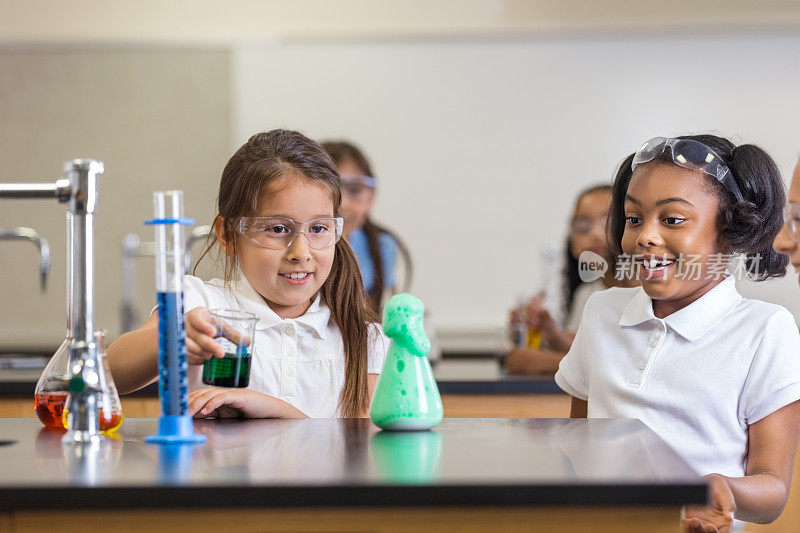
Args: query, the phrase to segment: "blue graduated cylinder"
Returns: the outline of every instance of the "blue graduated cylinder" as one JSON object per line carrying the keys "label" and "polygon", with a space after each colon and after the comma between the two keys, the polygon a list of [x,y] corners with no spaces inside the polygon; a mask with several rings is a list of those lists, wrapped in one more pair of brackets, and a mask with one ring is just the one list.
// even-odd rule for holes
{"label": "blue graduated cylinder", "polygon": [[[159,290],[157,294],[159,319],[159,393],[161,405],[161,414],[158,425],[158,433],[144,438],[147,443],[200,443],[206,440],[205,435],[194,434],[192,417],[188,415],[188,366],[186,353],[183,306],[183,294],[181,290],[163,292]],[[177,228],[195,221],[180,216],[179,218],[157,218],[145,223],[149,225],[163,225],[174,224]],[[179,262],[171,264],[174,273],[183,268],[182,254]],[[178,260],[177,255],[173,253],[173,260]],[[159,270],[157,257],[157,278]]]}
{"label": "blue graduated cylinder", "polygon": [[186,415],[188,408],[187,396],[188,392],[188,380],[187,373],[188,367],[186,353],[182,294],[171,292],[159,292],[157,296],[158,300],[159,326],[159,368],[160,372],[159,389],[162,415]]}

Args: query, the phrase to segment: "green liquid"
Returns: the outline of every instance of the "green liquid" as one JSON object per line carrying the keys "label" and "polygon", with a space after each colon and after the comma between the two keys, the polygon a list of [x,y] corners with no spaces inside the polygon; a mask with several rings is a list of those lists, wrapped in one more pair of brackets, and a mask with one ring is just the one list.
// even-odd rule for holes
{"label": "green liquid", "polygon": [[236,387],[243,388],[248,386],[251,358],[248,354],[240,357],[234,354],[226,354],[224,358],[219,358],[213,357],[204,363],[202,382],[206,384],[215,386],[226,387]]}

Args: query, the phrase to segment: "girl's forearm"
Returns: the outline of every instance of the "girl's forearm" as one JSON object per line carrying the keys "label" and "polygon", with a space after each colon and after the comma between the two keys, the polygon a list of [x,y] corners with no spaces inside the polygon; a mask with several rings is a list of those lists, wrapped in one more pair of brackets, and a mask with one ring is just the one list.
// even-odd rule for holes
{"label": "girl's forearm", "polygon": [[276,418],[309,418],[307,415],[292,405],[285,401],[277,398],[273,398],[276,400],[277,408]]}
{"label": "girl's forearm", "polygon": [[728,485],[733,494],[736,507],[736,519],[756,523],[770,523],[779,517],[786,503],[789,491],[789,487],[778,476],[768,473],[759,473],[738,477],[731,477],[721,476]]}
{"label": "girl's forearm", "polygon": [[157,379],[158,369],[158,328],[142,328],[121,336],[108,347],[107,356],[112,375],[116,386],[122,395],[139,389],[151,383]]}
{"label": "girl's forearm", "polygon": [[553,350],[565,353],[569,351],[576,335],[568,330],[560,330],[553,331],[548,339]]}

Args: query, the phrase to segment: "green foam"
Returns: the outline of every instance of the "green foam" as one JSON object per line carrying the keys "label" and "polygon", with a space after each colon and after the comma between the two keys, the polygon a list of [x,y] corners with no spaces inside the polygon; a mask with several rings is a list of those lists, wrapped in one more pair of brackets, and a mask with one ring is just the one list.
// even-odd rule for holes
{"label": "green foam", "polygon": [[425,430],[433,428],[441,422],[443,415],[442,401],[427,356],[430,351],[430,342],[425,332],[423,323],[424,305],[420,300],[409,294],[397,294],[388,301],[384,309],[383,325],[384,333],[392,340],[374,393],[370,410],[370,418],[379,427],[390,430]]}

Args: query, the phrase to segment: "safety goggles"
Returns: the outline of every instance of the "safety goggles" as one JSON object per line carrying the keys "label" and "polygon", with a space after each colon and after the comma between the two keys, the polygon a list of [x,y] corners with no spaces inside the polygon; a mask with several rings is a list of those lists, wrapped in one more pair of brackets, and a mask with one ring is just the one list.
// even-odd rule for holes
{"label": "safety goggles", "polygon": [[667,150],[673,162],[681,167],[702,172],[715,178],[730,192],[735,196],[738,201],[743,201],[743,195],[729,168],[713,150],[701,142],[689,139],[656,137],[645,142],[635,155],[631,166],[633,171],[640,165],[656,159]]}
{"label": "safety goggles", "polygon": [[792,240],[796,242],[800,242],[800,204],[789,201],[783,210],[783,220],[790,233]]}
{"label": "safety goggles", "polygon": [[376,186],[376,181],[374,177],[362,175],[350,174],[340,174],[342,192],[343,191],[346,195],[353,197],[364,195],[369,191],[374,190]]}
{"label": "safety goggles", "polygon": [[272,216],[268,217],[243,217],[238,221],[237,231],[253,243],[264,248],[278,250],[290,247],[299,234],[304,234],[310,248],[317,250],[322,250],[334,245],[341,237],[343,229],[343,217],[326,217],[314,219],[306,222],[298,222],[287,217]]}
{"label": "safety goggles", "polygon": [[602,233],[605,233],[607,218],[608,217],[604,216],[594,219],[585,217],[581,217],[574,220],[571,225],[571,236],[583,236],[591,233],[595,228],[599,228]]}

